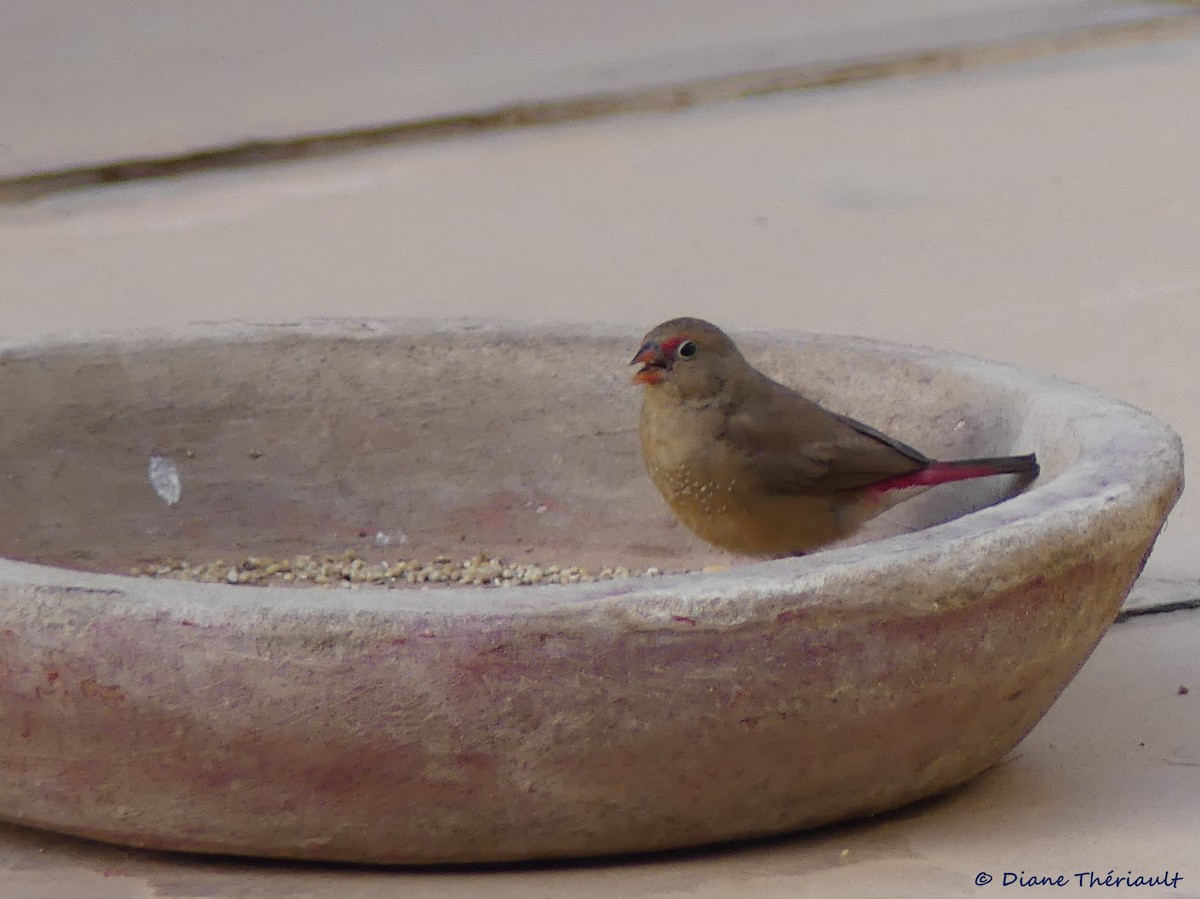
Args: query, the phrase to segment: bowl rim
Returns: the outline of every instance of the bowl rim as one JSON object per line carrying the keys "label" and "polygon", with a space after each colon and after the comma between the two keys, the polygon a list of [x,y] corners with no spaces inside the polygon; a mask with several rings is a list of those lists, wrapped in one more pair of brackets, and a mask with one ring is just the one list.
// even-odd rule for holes
{"label": "bowl rim", "polygon": [[[150,579],[118,574],[86,572],[0,557],[0,599],[26,589],[93,596],[100,595],[127,613],[183,612],[201,624],[249,615],[256,620],[284,615],[344,618],[362,614],[443,620],[539,615],[634,615],[648,626],[678,627],[680,617],[690,618],[688,625],[725,625],[754,614],[754,606],[768,600],[819,594],[832,586],[918,566],[932,578],[932,571],[972,558],[979,562],[1054,535],[1081,533],[1090,519],[1137,505],[1149,493],[1177,498],[1182,488],[1182,446],[1178,434],[1145,411],[1058,376],[954,352],[858,337],[788,331],[737,331],[734,335],[762,347],[791,348],[824,345],[949,369],[967,379],[1020,393],[1029,417],[1055,415],[1077,440],[1078,456],[1058,475],[998,504],[917,531],[797,557],[747,563],[721,572],[696,572],[593,583],[519,588],[440,587],[436,590],[369,588],[359,590],[213,584]],[[495,318],[405,318],[320,318],[288,323],[202,322],[167,331],[107,332],[0,340],[0,361],[68,351],[119,349],[124,353],[214,342],[253,344],[295,338],[368,340],[426,334],[449,336],[465,333],[528,339],[531,328],[595,338],[636,340],[637,326],[543,322],[533,324]],[[867,595],[861,603],[874,606],[887,600]]]}

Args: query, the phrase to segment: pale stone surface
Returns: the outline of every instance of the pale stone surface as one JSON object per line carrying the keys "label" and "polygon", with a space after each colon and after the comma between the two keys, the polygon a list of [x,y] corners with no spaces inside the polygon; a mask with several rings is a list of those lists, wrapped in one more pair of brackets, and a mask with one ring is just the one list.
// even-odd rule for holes
{"label": "pale stone surface", "polygon": [[1132,3],[1115,0],[857,0],[832,4],[803,0],[744,0],[733,6],[722,0],[613,0],[597,5],[542,0],[511,0],[496,4],[454,0],[344,0],[336,5],[259,0],[252,7],[228,0],[118,0],[45,3],[35,0],[7,0],[0,9],[0,177],[268,139],[276,139],[484,110],[502,105],[648,87],[753,70],[925,51],[964,42],[996,41],[1170,14],[1179,9],[1171,3]]}

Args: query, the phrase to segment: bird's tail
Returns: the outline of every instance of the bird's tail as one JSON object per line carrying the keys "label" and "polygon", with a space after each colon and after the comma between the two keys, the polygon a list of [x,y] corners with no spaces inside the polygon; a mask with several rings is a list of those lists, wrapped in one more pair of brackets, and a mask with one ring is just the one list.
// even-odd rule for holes
{"label": "bird's tail", "polygon": [[919,471],[878,482],[871,487],[877,492],[920,486],[931,486],[958,481],[1004,474],[1025,474],[1031,481],[1041,471],[1035,454],[1018,456],[980,458],[948,461],[938,461]]}
{"label": "bird's tail", "polygon": [[1039,474],[1040,468],[1035,453],[1017,456],[995,457],[937,462],[930,468],[944,472],[948,477],[944,480],[957,480],[1003,474],[1027,474],[1034,478]]}

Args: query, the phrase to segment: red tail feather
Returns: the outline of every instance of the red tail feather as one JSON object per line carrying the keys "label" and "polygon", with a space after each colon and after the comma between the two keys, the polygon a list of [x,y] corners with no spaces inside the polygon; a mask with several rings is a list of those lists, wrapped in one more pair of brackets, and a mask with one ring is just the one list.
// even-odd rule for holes
{"label": "red tail feather", "polygon": [[1021,456],[988,458],[935,462],[919,471],[886,479],[871,485],[871,490],[878,493],[918,486],[931,486],[958,481],[1004,474],[1024,474],[1035,478],[1040,470],[1035,454]]}

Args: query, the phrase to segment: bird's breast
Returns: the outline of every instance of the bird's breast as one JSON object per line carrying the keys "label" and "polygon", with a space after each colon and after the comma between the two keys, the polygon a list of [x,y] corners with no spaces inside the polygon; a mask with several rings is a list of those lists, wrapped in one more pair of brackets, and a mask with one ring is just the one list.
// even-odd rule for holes
{"label": "bird's breast", "polygon": [[721,438],[725,417],[711,410],[695,408],[680,404],[655,404],[648,398],[643,408],[639,430],[644,460],[651,478],[660,491],[706,504],[718,501],[720,496],[734,491],[738,485],[739,465]]}

